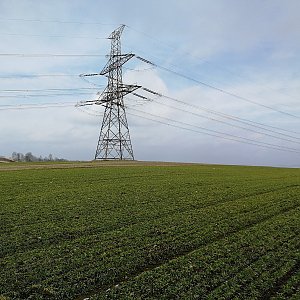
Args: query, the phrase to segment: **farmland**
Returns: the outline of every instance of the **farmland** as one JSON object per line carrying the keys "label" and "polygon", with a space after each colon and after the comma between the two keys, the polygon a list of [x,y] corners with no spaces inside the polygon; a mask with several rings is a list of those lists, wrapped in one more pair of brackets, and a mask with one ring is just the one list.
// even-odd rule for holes
{"label": "farmland", "polygon": [[119,163],[12,164],[0,165],[0,220],[0,299],[123,299],[300,299],[300,169],[206,165]]}

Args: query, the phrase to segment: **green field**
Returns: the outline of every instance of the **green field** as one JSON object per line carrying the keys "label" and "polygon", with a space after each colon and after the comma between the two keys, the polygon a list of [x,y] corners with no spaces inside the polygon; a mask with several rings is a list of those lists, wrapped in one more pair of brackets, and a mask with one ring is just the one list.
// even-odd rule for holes
{"label": "green field", "polygon": [[36,165],[1,164],[0,169],[0,229],[0,299],[170,299],[300,299],[300,169],[291,169],[206,165],[130,164],[110,166],[94,163],[78,164]]}

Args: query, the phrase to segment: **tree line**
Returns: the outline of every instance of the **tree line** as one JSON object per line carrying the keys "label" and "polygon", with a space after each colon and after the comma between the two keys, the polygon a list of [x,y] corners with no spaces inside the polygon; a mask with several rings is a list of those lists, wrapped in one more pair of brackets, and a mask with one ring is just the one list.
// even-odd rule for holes
{"label": "tree line", "polygon": [[62,161],[67,161],[66,159],[60,158],[55,157],[51,154],[45,157],[42,157],[41,155],[38,157],[34,155],[30,152],[28,152],[25,154],[17,152],[13,152],[11,157],[12,159],[12,160],[20,162],[40,162],[57,161],[55,162]]}

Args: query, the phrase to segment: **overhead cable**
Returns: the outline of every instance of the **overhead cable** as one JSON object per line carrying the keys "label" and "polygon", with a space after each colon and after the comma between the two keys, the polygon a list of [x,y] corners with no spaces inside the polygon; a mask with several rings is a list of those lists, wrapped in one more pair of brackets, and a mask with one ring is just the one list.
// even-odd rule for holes
{"label": "overhead cable", "polygon": [[266,136],[274,138],[279,140],[288,141],[288,142],[300,144],[300,142],[300,138],[294,137],[292,138],[297,139],[299,140],[299,141],[297,141],[281,137],[275,136],[277,135],[267,133],[260,131],[255,130],[241,126],[232,124],[221,120],[203,115],[193,112],[188,111],[174,106],[163,103],[160,102],[156,100],[151,100],[154,102],[160,105],[161,105],[186,113],[202,118],[203,118],[219,123],[227,125],[232,127],[241,129],[247,131],[260,134]]}
{"label": "overhead cable", "polygon": [[55,91],[66,91],[83,90],[98,90],[98,88],[94,88],[88,87],[90,88],[78,87],[75,88],[54,88],[36,89],[5,89],[1,90],[0,88],[0,92],[35,92]]}
{"label": "overhead cable", "polygon": [[[210,109],[201,106],[195,105],[167,95],[153,91],[147,88],[142,88],[143,90],[153,94],[176,102],[187,106],[213,114],[226,119],[230,119],[230,120],[250,126],[262,129],[266,131],[267,131],[279,134],[283,136],[285,136],[298,139],[297,137],[278,132],[279,131],[275,131],[278,130],[295,134],[300,134],[299,132],[297,132],[269,125],[247,119],[241,118],[236,116],[223,113]],[[268,129],[268,128],[272,128],[273,129]]]}
{"label": "overhead cable", "polygon": [[[170,123],[171,122],[162,121],[147,117],[139,115],[130,112],[126,112],[130,115],[136,116],[141,118],[144,119],[150,120],[161,124],[173,127],[178,128],[197,133],[215,137],[227,140],[238,142],[240,143],[252,145],[264,148],[269,149],[286,152],[290,152],[300,154],[299,150],[290,150],[282,148],[281,147],[276,145],[272,146],[264,145],[260,144],[257,142],[249,142],[229,137],[223,136],[225,135],[220,135],[203,131],[188,128]],[[156,116],[152,114],[151,115],[155,117],[161,118],[163,117]],[[177,121],[169,119],[171,120],[169,121],[176,122],[178,122]],[[142,113],[150,115],[149,113],[142,112]],[[167,118],[162,118],[165,119]],[[187,125],[190,126],[192,125]]]}
{"label": "overhead cable", "polygon": [[110,26],[114,26],[119,24],[104,23],[98,22],[87,22],[77,21],[61,20],[55,19],[51,20],[51,19],[46,20],[40,19],[34,19],[16,18],[1,18],[0,21],[4,22],[9,21],[18,21],[33,22],[52,23],[61,23],[72,24],[91,25],[95,25]]}
{"label": "overhead cable", "polygon": [[50,35],[34,34],[16,33],[0,33],[1,36],[16,36],[33,37],[51,38],[63,38],[80,39],[88,39],[101,40],[105,40],[109,38],[106,38],[101,37],[83,36],[76,36],[58,35]]}
{"label": "overhead cable", "polygon": [[300,116],[295,115],[291,113],[283,111],[273,107],[254,101],[250,99],[231,92],[225,90],[212,85],[201,81],[186,75],[179,72],[159,65],[155,63],[149,61],[141,57],[136,55],[135,57],[140,60],[144,62],[173,74],[177,75],[181,77],[194,82],[198,84],[215,90],[224,94],[226,94],[235,98],[260,106],[268,109],[287,116],[295,118],[300,119]]}
{"label": "overhead cable", "polygon": [[0,58],[1,56],[6,57],[11,57],[30,58],[44,58],[55,57],[104,57],[107,55],[91,54],[63,54],[41,53],[37,54],[15,53],[0,53]]}
{"label": "overhead cable", "polygon": [[[207,57],[201,57],[197,56],[185,50],[180,52],[187,55],[193,58],[195,58],[205,63],[216,67],[219,69],[223,70],[228,73],[241,78],[244,79],[249,80],[257,85],[257,82],[256,82],[250,78],[241,75],[236,72],[235,72],[215,63],[210,62]],[[177,47],[150,35],[149,34],[142,31],[136,29],[131,26],[126,25],[127,28],[136,32],[160,44],[163,44],[173,50],[174,50],[178,51],[178,47]],[[293,99],[297,99],[296,98],[288,94],[281,91],[282,90],[277,90],[271,87],[264,84],[258,84],[258,85],[270,90],[275,91],[278,93],[282,93],[281,94]]]}
{"label": "overhead cable", "polygon": [[75,104],[77,103],[71,102],[63,102],[59,103],[59,102],[57,103],[33,103],[14,105],[0,105],[0,111],[13,110],[33,109],[51,108],[54,107],[75,107]]}

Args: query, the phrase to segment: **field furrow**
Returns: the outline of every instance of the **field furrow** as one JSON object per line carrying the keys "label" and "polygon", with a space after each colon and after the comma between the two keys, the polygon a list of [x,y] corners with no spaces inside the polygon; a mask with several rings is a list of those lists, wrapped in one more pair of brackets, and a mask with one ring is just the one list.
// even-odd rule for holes
{"label": "field furrow", "polygon": [[0,237],[0,294],[7,299],[83,299],[88,296],[97,299],[237,299],[250,295],[254,299],[261,297],[275,298],[282,295],[283,299],[296,296],[299,290],[299,246],[298,242],[300,223],[300,174],[298,169],[283,169],[198,165],[137,165],[131,167],[127,165],[114,167],[93,165],[57,168],[28,168],[0,173],[1,192],[0,199],[1,208]]}

